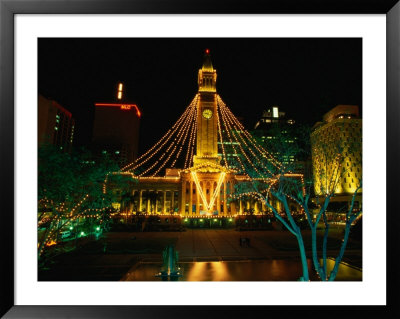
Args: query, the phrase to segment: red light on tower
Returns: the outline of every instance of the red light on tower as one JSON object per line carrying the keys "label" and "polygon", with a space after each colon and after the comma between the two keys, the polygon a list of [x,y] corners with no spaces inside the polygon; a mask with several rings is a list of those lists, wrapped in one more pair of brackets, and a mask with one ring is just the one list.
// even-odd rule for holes
{"label": "red light on tower", "polygon": [[209,49],[207,49],[205,50],[206,54],[210,54],[208,53],[210,52]]}

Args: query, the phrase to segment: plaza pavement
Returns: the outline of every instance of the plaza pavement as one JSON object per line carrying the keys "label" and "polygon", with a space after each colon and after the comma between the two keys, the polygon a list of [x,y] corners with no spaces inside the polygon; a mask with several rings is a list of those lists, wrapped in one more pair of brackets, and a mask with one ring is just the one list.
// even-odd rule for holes
{"label": "plaza pavement", "polygon": [[[188,229],[183,232],[152,232],[134,233],[137,239],[145,240],[170,239],[170,243],[173,243],[179,255],[179,260],[183,262],[198,261],[214,261],[256,259],[266,259],[299,258],[299,253],[295,237],[289,231],[237,231],[233,229],[228,230],[224,229]],[[355,262],[352,263],[361,268],[361,250],[348,247],[345,254],[345,261],[349,255]],[[149,254],[140,256],[142,261],[155,261],[155,258],[160,258],[158,254]],[[250,239],[250,246],[242,246],[238,243],[241,237]],[[330,250],[327,255],[337,256],[338,250]],[[305,240],[309,233],[305,232],[304,236]]]}
{"label": "plaza pavement", "polygon": [[[156,263],[162,263],[162,251],[169,244],[174,244],[179,256],[179,262],[208,261],[231,261],[277,259],[299,259],[299,253],[295,237],[289,231],[242,231],[219,229],[188,229],[183,232],[113,232],[104,234],[103,238],[96,241],[89,241],[73,252],[61,255],[57,258],[57,262],[48,270],[39,272],[39,280],[52,280],[64,281],[77,280],[81,281],[94,280],[118,280],[131,269],[143,262]],[[346,250],[343,260],[354,266],[362,268],[362,260],[361,249],[351,246]],[[240,246],[239,241],[241,237],[250,238],[250,246]],[[328,251],[328,256],[337,256],[338,251]],[[306,231],[303,237],[307,241],[308,235]],[[105,242],[107,249],[102,250]],[[311,257],[310,250],[306,256]],[[337,233],[338,238],[341,238],[341,234]]]}

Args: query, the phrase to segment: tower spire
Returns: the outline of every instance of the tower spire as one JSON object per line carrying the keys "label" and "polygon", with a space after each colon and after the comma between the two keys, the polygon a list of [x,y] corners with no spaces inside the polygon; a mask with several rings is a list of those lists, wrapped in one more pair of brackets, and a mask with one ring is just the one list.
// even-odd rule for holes
{"label": "tower spire", "polygon": [[210,54],[210,50],[208,49],[206,49],[205,52],[203,64],[202,68],[203,72],[212,72],[214,71],[212,63]]}
{"label": "tower spire", "polygon": [[216,91],[216,77],[217,79],[216,71],[213,67],[211,60],[210,51],[211,50],[207,49],[205,51],[203,64],[201,69],[199,69],[198,78],[199,92],[211,92],[215,93]]}
{"label": "tower spire", "polygon": [[217,105],[216,80],[217,76],[216,71],[213,67],[211,61],[210,52],[207,48],[205,51],[204,60],[202,67],[198,72],[199,97],[197,107],[197,139],[196,154],[194,157],[194,165],[209,162],[219,165],[220,159],[218,156],[217,135]]}

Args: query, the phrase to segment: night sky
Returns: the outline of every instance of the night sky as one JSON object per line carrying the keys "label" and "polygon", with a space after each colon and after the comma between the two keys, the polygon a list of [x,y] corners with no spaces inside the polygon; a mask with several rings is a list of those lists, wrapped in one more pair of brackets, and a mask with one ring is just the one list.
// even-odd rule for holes
{"label": "night sky", "polygon": [[202,64],[205,49],[209,48],[214,67],[217,71],[217,92],[236,116],[242,117],[247,129],[252,129],[266,108],[276,105],[297,122],[312,126],[316,121],[321,120],[323,114],[338,104],[349,104],[362,106],[362,39],[269,38],[175,38],[51,39],[39,39],[38,58],[38,79],[39,93],[55,100],[71,112],[76,121],[75,146],[90,145],[94,116],[94,102],[115,102],[117,81],[124,82],[124,93],[127,101],[137,104],[142,112],[139,142],[139,154],[143,153],[157,141],[174,123],[192,100],[197,91],[197,73]]}

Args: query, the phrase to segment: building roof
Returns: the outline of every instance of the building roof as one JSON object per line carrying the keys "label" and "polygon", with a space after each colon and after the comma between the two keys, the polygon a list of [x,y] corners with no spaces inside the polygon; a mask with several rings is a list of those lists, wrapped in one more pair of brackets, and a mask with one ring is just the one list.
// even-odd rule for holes
{"label": "building roof", "polygon": [[208,72],[212,72],[214,71],[213,66],[211,60],[210,54],[208,49],[207,48],[205,52],[204,59],[202,69],[204,71]]}
{"label": "building roof", "polygon": [[329,122],[336,118],[340,116],[349,116],[357,118],[359,118],[359,109],[357,105],[338,105],[332,109],[323,116],[323,121],[325,122]]}

